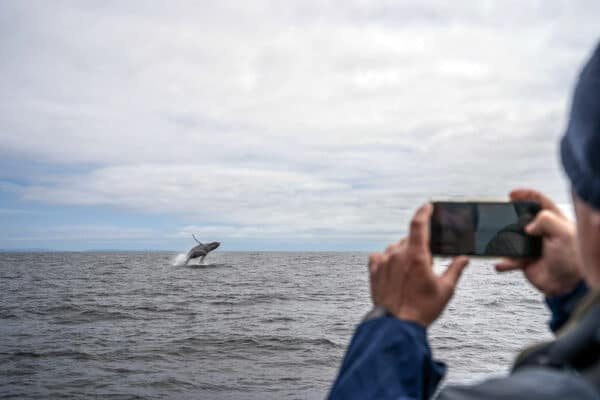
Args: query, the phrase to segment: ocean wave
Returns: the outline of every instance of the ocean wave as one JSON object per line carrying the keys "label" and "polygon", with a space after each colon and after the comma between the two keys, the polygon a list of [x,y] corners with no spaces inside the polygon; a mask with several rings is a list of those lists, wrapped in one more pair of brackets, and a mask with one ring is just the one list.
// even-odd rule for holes
{"label": "ocean wave", "polygon": [[0,319],[6,319],[4,320],[13,319],[19,319],[19,316],[16,314],[6,310],[0,310]]}
{"label": "ocean wave", "polygon": [[287,322],[293,322],[297,320],[297,318],[295,318],[287,316],[282,316],[280,317],[272,317],[263,319],[262,318],[260,322],[263,323],[268,323]]}
{"label": "ocean wave", "polygon": [[298,300],[289,294],[279,293],[258,293],[254,294],[250,294],[233,297],[231,295],[215,296],[216,300],[209,301],[209,304],[214,305],[225,306],[248,305],[253,305],[267,303],[286,301],[293,301]]}
{"label": "ocean wave", "polygon": [[284,350],[313,349],[321,347],[332,348],[343,348],[344,346],[333,341],[327,338],[306,338],[278,336],[259,336],[257,337],[245,337],[225,338],[207,337],[203,338],[197,337],[191,337],[184,339],[178,339],[169,343],[173,345],[185,345],[192,349],[202,349],[208,346],[239,349],[240,348],[255,348],[267,350]]}
{"label": "ocean wave", "polygon": [[18,351],[10,353],[4,352],[0,354],[0,359],[3,359],[5,361],[16,361],[26,359],[51,358],[51,359],[58,358],[70,358],[76,360],[90,360],[94,358],[92,354],[85,352],[64,350],[62,351],[49,351],[45,352],[25,351]]}
{"label": "ocean wave", "polygon": [[90,323],[102,321],[109,321],[129,319],[134,320],[142,318],[130,313],[119,311],[93,310],[81,310],[83,311],[72,312],[64,314],[58,315],[54,321],[55,324],[65,324],[69,325],[74,324]]}

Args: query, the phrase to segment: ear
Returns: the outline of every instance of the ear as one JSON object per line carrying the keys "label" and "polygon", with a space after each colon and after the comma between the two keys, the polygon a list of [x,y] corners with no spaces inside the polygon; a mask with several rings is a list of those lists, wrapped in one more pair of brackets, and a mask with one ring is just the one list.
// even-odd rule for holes
{"label": "ear", "polygon": [[590,218],[593,231],[600,237],[600,212],[595,212],[591,213]]}

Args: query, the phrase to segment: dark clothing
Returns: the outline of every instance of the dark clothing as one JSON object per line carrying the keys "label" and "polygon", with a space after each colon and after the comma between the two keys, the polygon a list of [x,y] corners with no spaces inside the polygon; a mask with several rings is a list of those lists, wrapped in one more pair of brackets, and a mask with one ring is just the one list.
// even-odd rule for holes
{"label": "dark clothing", "polygon": [[386,316],[367,321],[358,326],[345,356],[337,379],[331,391],[330,398],[351,399],[404,399],[429,398],[446,372],[445,364],[433,361],[427,340],[425,328],[413,323],[400,320],[390,316]]}
{"label": "dark clothing", "polygon": [[[380,317],[363,323],[358,326],[344,359],[337,379],[329,395],[330,399],[426,399],[432,397],[445,372],[444,364],[433,361],[425,329],[413,323],[389,317]],[[545,354],[557,353],[554,342],[527,354],[509,377],[489,380],[475,386],[448,386],[441,391],[439,398],[446,399],[545,398],[562,398],[600,399],[600,388],[594,388],[593,384],[572,372],[566,372],[570,365],[540,365],[531,360],[545,360]],[[574,311],[575,305],[588,292],[584,284],[577,286],[570,294],[546,300],[553,314],[551,324],[553,330],[559,329]],[[590,355],[597,363],[600,354],[592,348]],[[595,327],[600,334],[600,320],[594,320]]]}
{"label": "dark clothing", "polygon": [[509,376],[504,378],[489,379],[479,384],[466,386],[450,386],[443,389],[437,399],[444,400],[453,400],[458,399],[465,400],[486,399],[490,400],[509,399],[533,400],[540,399],[575,399],[579,400],[594,399],[600,399],[599,393],[583,380],[577,376],[552,369],[535,367],[517,371]]}
{"label": "dark clothing", "polygon": [[545,301],[552,314],[551,319],[549,322],[549,326],[552,331],[556,333],[567,321],[577,306],[580,300],[585,296],[588,291],[586,284],[582,281],[570,292],[561,296],[547,297]]}

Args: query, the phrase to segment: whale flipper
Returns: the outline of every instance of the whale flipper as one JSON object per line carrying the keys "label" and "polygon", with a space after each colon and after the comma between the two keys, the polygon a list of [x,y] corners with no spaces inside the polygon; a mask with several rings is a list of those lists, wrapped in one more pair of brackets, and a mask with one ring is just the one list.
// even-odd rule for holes
{"label": "whale flipper", "polygon": [[193,233],[192,235],[193,239],[200,245],[202,245],[204,244],[199,241],[198,240],[194,235]]}

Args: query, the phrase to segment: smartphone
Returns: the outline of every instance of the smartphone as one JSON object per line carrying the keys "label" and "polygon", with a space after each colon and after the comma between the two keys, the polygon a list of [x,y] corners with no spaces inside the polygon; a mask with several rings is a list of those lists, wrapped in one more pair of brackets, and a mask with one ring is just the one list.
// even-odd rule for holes
{"label": "smartphone", "polygon": [[542,245],[541,238],[525,234],[524,227],[532,221],[540,210],[540,204],[533,202],[480,202],[470,201],[462,202],[440,201],[433,203],[433,211],[430,221],[430,249],[433,255],[448,256],[465,255],[487,257],[537,258],[541,256]]}

